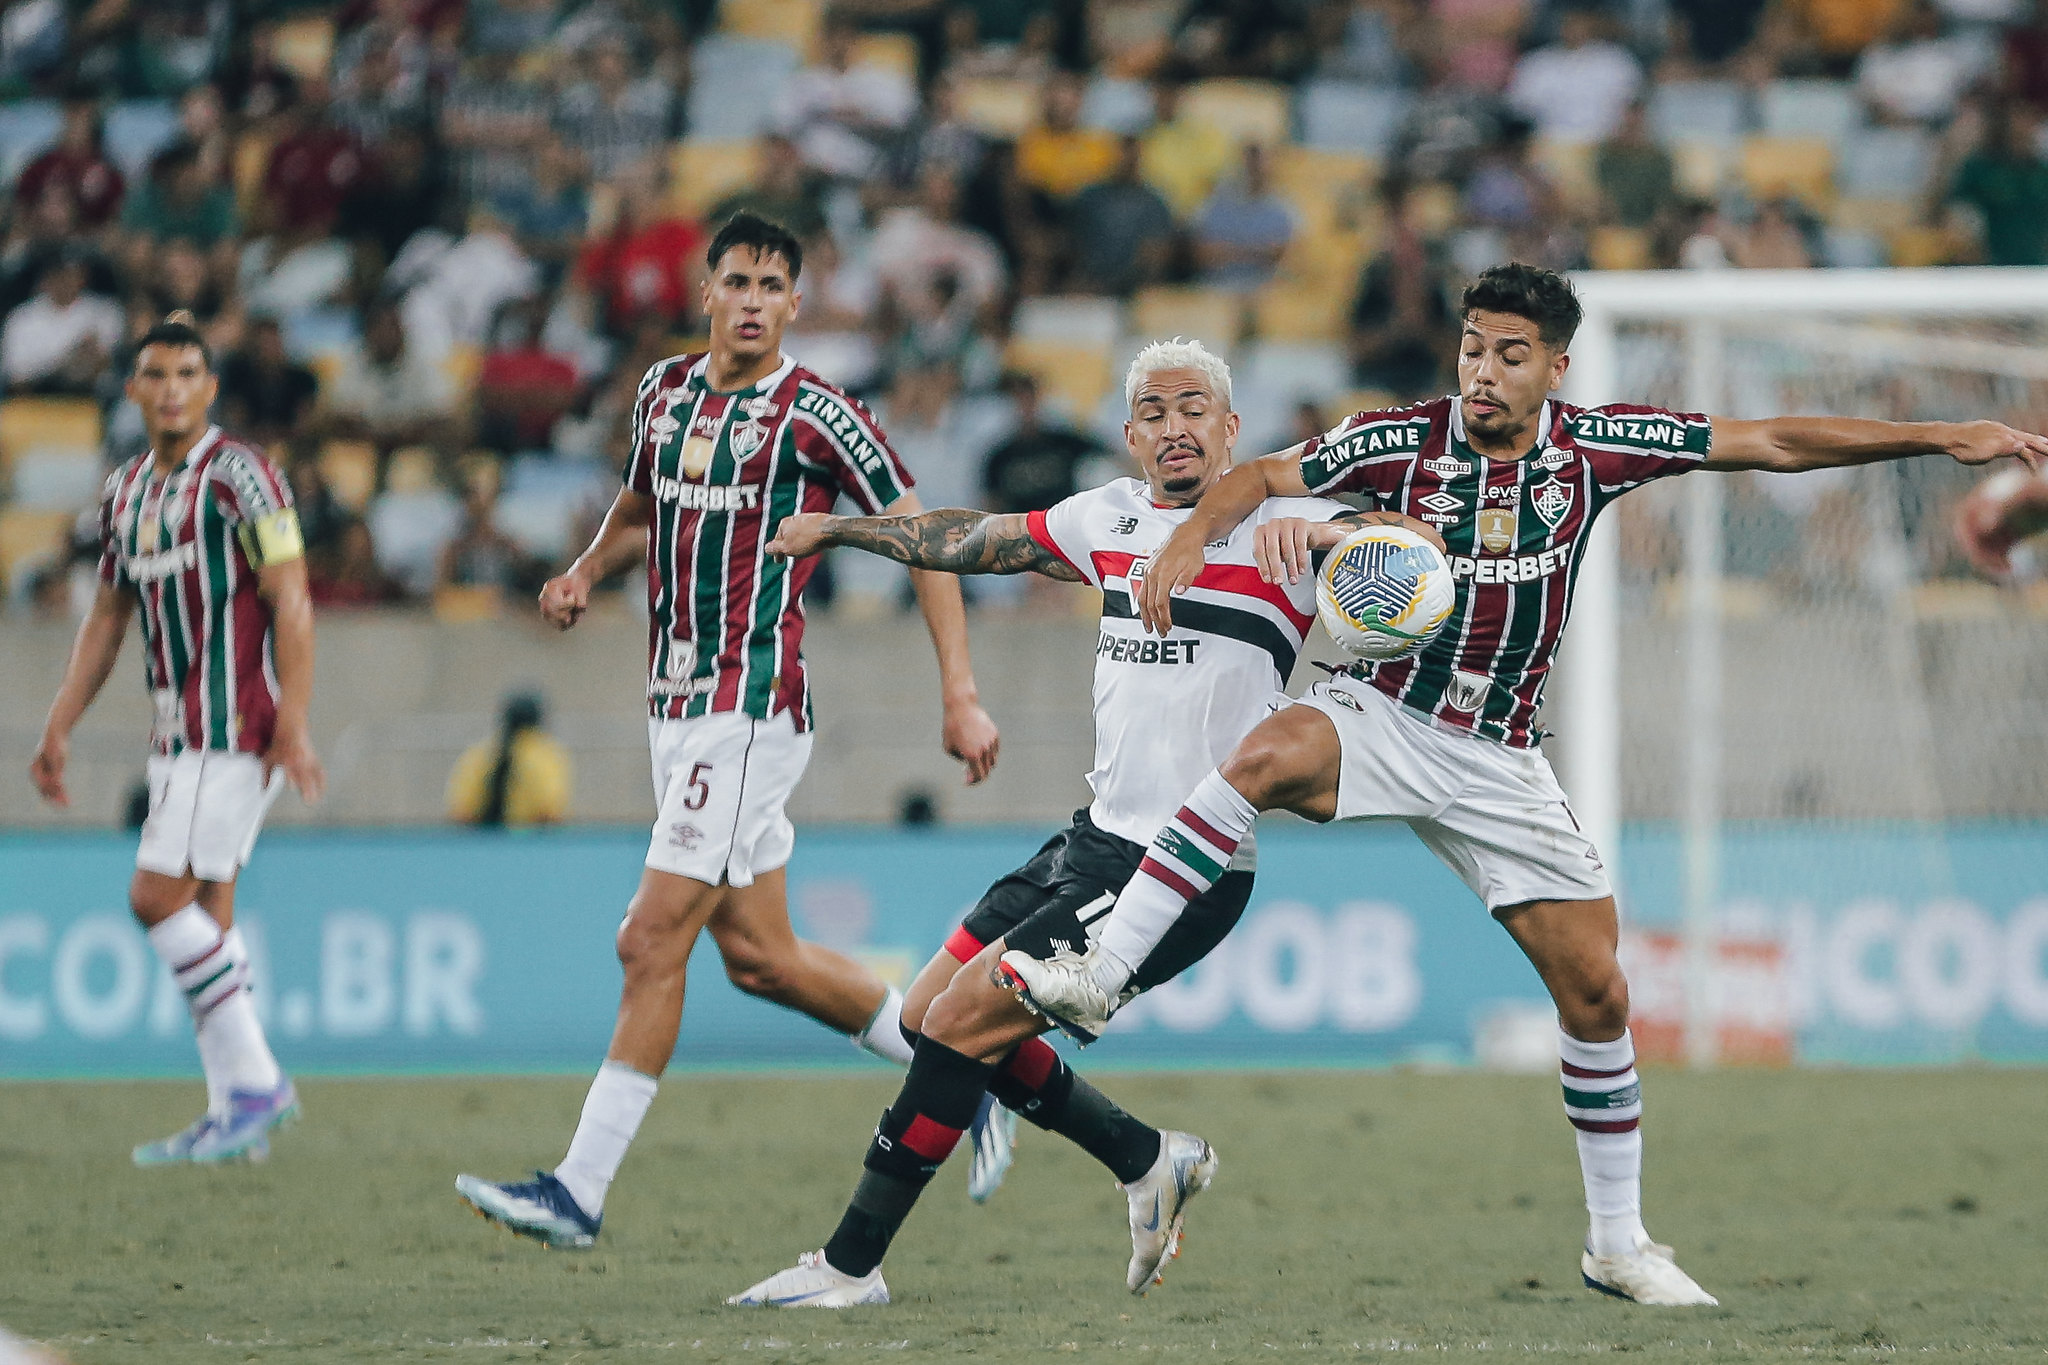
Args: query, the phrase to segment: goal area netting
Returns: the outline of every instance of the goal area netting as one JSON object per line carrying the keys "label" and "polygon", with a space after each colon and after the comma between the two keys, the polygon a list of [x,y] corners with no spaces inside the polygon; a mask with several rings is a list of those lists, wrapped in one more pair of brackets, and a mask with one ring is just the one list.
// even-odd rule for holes
{"label": "goal area netting", "polygon": [[[1945,1059],[2002,1053],[2001,1030],[2048,1023],[2048,903],[1982,841],[2028,837],[2026,822],[2048,820],[2048,584],[2023,564],[2014,584],[1992,584],[1970,569],[1951,529],[1955,502],[1988,473],[1932,457],[1810,474],[1693,474],[1632,493],[1609,514],[1583,572],[1549,721],[1574,805],[1617,860],[1637,1004],[1651,1050],[1691,1058]],[[1574,345],[1566,395],[1579,404],[1632,401],[1737,418],[1793,414],[1938,421],[1990,417],[2039,431],[2048,419],[2048,270],[1936,270],[1602,273],[1577,280],[1588,314]]]}

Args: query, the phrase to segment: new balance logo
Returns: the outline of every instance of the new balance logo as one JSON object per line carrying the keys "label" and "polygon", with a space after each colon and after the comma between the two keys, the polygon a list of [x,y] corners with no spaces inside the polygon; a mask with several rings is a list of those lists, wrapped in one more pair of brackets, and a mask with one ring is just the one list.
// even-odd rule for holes
{"label": "new balance logo", "polygon": [[1113,534],[1122,535],[1129,535],[1134,533],[1138,525],[1138,519],[1134,516],[1121,516],[1116,520],[1111,529]]}

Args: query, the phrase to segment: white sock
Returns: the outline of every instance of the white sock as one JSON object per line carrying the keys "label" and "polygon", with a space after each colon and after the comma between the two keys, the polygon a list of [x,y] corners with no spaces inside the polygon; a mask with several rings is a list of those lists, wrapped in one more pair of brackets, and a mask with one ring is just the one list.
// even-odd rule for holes
{"label": "white sock", "polygon": [[601,1216],[608,1186],[612,1182],[657,1090],[657,1080],[616,1061],[607,1060],[600,1068],[587,1095],[581,1117],[565,1158],[553,1173],[590,1217]]}
{"label": "white sock", "polygon": [[239,934],[222,935],[213,918],[194,902],[147,930],[153,948],[171,971],[194,1019],[199,1051],[207,1079],[209,1112],[224,1113],[231,1090],[274,1090],[281,1076],[266,1044],[246,990],[247,976],[246,950]]}
{"label": "white sock", "polygon": [[888,989],[884,1000],[869,1023],[851,1039],[858,1046],[879,1058],[907,1068],[912,1061],[912,1047],[902,1034],[901,1020],[904,997],[893,987]]}
{"label": "white sock", "polygon": [[1590,1221],[1588,1247],[1596,1256],[1628,1253],[1649,1240],[1641,1219],[1642,1140],[1639,1125],[1642,1108],[1632,1038],[1628,1032],[1610,1042],[1584,1042],[1560,1031],[1559,1042],[1566,1113],[1575,1128]]}
{"label": "white sock", "polygon": [[1142,864],[1124,888],[1110,914],[1094,927],[1097,956],[1109,959],[1095,975],[1114,996],[1137,966],[1141,965],[1188,906],[1220,878],[1256,820],[1257,810],[1221,776],[1220,771],[1212,771],[1201,781],[1182,808],[1153,841]]}

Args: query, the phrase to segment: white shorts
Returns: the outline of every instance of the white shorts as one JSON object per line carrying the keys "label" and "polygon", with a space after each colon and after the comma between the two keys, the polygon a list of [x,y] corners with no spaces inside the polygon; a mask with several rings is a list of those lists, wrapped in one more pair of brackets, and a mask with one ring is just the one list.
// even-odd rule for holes
{"label": "white shorts", "polygon": [[137,868],[174,877],[189,874],[207,882],[231,882],[248,860],[265,817],[288,779],[280,769],[266,785],[261,758],[247,753],[187,749],[171,756],[151,756],[146,765],[150,802],[137,853]]}
{"label": "white shorts", "polygon": [[650,718],[649,731],[654,787],[659,808],[646,860],[647,867],[713,885],[750,886],[757,876],[784,866],[793,851],[794,829],[786,814],[786,803],[808,764],[814,735],[796,731],[794,713],[786,711],[764,722],[741,713],[715,713],[691,719]]}
{"label": "white shorts", "polygon": [[1409,824],[1429,849],[1470,887],[1492,911],[1536,900],[1593,900],[1612,894],[1599,853],[1575,821],[1546,757],[1537,749],[1518,749],[1437,727],[1363,681],[1335,678],[1315,685],[1298,701],[1331,717],[1342,745],[1336,817],[1341,820],[1399,819]]}

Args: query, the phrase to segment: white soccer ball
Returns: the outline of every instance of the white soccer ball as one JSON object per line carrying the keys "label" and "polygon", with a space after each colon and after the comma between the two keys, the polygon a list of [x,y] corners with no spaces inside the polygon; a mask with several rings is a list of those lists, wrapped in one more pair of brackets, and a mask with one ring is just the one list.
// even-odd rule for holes
{"label": "white soccer ball", "polygon": [[1373,525],[1353,533],[1328,554],[1318,578],[1319,615],[1328,633],[1348,653],[1373,662],[1389,662],[1419,651],[1442,627],[1456,604],[1452,568],[1443,553],[1417,532],[1401,526]]}

